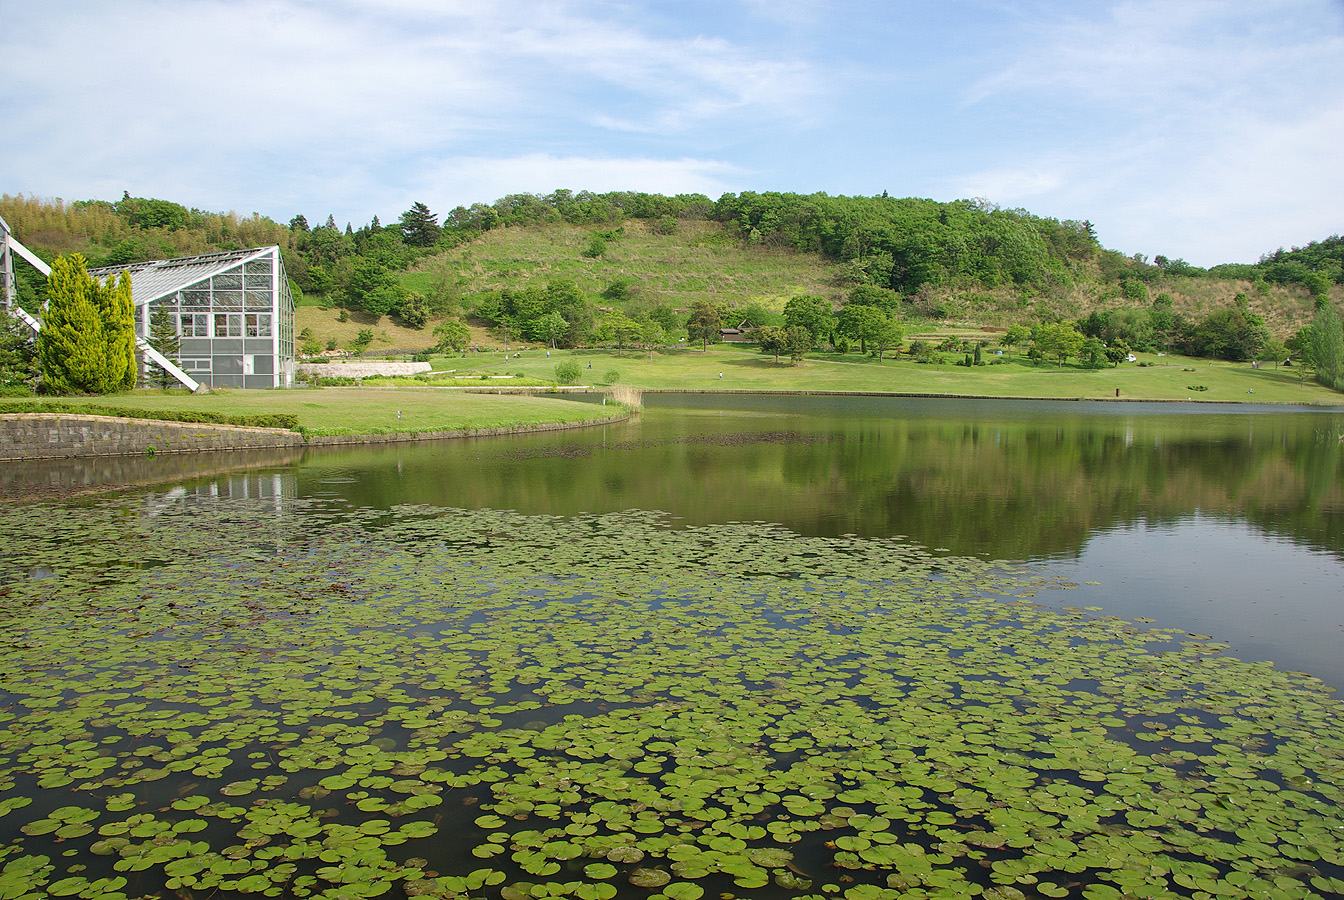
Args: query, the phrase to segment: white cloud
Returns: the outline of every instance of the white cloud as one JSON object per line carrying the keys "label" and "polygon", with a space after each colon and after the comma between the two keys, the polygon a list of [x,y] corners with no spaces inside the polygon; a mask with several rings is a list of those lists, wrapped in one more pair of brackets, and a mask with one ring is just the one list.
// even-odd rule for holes
{"label": "white cloud", "polygon": [[1163,253],[1203,265],[1254,258],[1285,240],[1321,238],[1338,230],[1337,218],[1321,197],[1342,195],[1337,159],[1344,132],[1338,89],[1344,84],[1344,42],[1336,9],[1320,0],[1284,0],[1251,6],[1215,0],[1174,4],[1157,0],[1129,0],[1027,20],[1009,47],[1013,60],[965,87],[963,111],[982,110],[1006,130],[1017,129],[1003,158],[980,175],[957,178],[955,184],[988,183],[989,198],[1041,212],[1093,218],[1104,243],[1127,252]]}
{"label": "white cloud", "polygon": [[385,219],[421,199],[437,210],[512,193],[572,189],[718,192],[741,189],[857,192],[861,186],[946,199],[975,196],[1061,218],[1089,218],[1116,249],[1181,256],[1203,265],[1337,232],[1338,148],[1344,141],[1344,17],[1339,0],[1181,0],[1113,0],[1070,5],[1058,0],[967,0],[902,9],[867,0],[840,17],[817,0],[658,4],[611,0],[128,0],[115,4],[70,0],[52,8],[9,4],[0,33],[0,191],[115,199],[123,189],[207,208],[366,221],[375,213]]}

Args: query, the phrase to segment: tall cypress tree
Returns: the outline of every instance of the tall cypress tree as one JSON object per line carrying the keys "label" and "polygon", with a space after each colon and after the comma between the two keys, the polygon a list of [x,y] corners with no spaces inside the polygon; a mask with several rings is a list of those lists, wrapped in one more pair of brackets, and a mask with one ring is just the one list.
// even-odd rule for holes
{"label": "tall cypress tree", "polygon": [[116,282],[103,285],[88,274],[86,261],[79,253],[55,260],[48,281],[49,304],[44,314],[38,345],[39,360],[47,388],[58,393],[84,392],[108,393],[133,388],[136,376],[135,337],[130,277],[124,272]]}
{"label": "tall cypress tree", "polygon": [[136,337],[131,278],[124,270],[116,281],[99,286],[99,304],[104,323],[104,338],[107,344],[108,361],[106,393],[132,389],[136,386],[138,371],[135,341]]}

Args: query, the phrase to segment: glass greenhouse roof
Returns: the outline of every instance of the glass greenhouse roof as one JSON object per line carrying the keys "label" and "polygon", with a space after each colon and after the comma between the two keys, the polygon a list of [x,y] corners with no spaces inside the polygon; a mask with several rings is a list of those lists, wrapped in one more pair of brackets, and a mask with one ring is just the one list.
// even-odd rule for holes
{"label": "glass greenhouse roof", "polygon": [[118,275],[125,270],[131,274],[133,302],[138,306],[146,304],[233,268],[244,262],[267,257],[276,251],[275,246],[162,260],[135,263],[90,269],[89,274],[100,279]]}

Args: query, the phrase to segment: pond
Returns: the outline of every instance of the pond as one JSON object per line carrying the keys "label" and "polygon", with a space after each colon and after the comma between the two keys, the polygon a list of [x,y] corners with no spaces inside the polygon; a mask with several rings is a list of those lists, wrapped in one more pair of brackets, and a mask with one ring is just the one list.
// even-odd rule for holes
{"label": "pond", "polygon": [[1333,688],[1343,686],[1344,414],[1259,407],[662,395],[631,423],[566,433],[259,457],[234,470],[218,457],[6,468],[8,481],[147,484],[109,497],[8,505],[0,516],[0,896],[553,897],[988,897],[1305,897],[1344,894],[1344,720]]}

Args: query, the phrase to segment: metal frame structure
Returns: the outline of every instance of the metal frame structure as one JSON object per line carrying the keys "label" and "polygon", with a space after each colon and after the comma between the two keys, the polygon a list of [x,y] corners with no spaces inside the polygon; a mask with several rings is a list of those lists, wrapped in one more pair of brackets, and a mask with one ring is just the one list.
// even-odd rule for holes
{"label": "metal frame structure", "polygon": [[294,332],[294,306],[278,245],[266,247],[92,269],[89,273],[97,278],[116,278],[124,271],[130,274],[135,307],[137,342],[149,342],[155,310],[166,307],[180,338],[179,361],[186,375],[210,387],[264,388],[293,386],[295,373]]}
{"label": "metal frame structure", "polygon": [[[8,224],[0,216],[0,302],[5,310],[23,322],[36,334],[41,330],[42,322],[19,305],[13,263],[13,255],[18,255],[45,276],[50,276],[51,268],[14,237]],[[190,390],[196,392],[205,386],[193,378],[151,346],[148,342],[148,333],[137,329],[136,345],[145,360],[159,365]]]}
{"label": "metal frame structure", "polygon": [[0,302],[5,310],[18,318],[36,333],[40,328],[40,322],[19,306],[13,263],[13,256],[17,254],[36,268],[45,276],[50,274],[50,268],[14,238],[6,221],[0,216]]}

